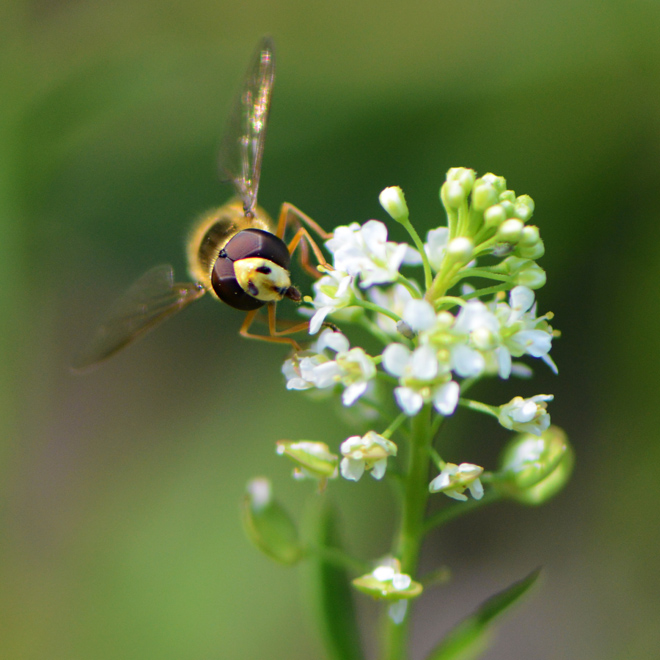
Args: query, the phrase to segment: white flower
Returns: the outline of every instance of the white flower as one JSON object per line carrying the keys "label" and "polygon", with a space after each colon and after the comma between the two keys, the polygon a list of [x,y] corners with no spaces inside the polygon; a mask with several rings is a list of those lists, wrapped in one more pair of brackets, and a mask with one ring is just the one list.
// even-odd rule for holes
{"label": "white flower", "polygon": [[355,298],[355,292],[352,285],[354,277],[340,270],[332,270],[318,280],[313,285],[315,296],[311,303],[316,310],[311,319],[309,326],[309,333],[314,334],[319,331],[327,315],[352,305]]}
{"label": "white flower", "polygon": [[468,463],[462,463],[458,465],[451,463],[447,463],[438,476],[430,482],[429,489],[431,493],[442,492],[449,497],[461,501],[465,501],[469,498],[463,492],[468,489],[473,498],[477,500],[482,498],[484,493],[482,485],[479,478],[483,471],[483,467]]}
{"label": "white flower", "polygon": [[[385,290],[375,287],[369,289],[368,294],[369,298],[377,305],[392,312],[401,318],[407,303],[413,299],[412,295],[408,289],[401,284],[397,284]],[[377,314],[375,318],[377,325],[388,334],[394,336],[398,336],[399,332],[397,328],[397,323],[389,317],[382,314]]]}
{"label": "white flower", "polygon": [[334,268],[354,276],[360,275],[360,284],[361,288],[367,288],[375,284],[383,284],[393,282],[397,279],[399,269],[408,251],[407,245],[387,241],[387,229],[384,223],[372,219],[361,226],[356,223],[346,226],[337,227],[334,231],[331,239],[325,244],[334,257]]}
{"label": "white flower", "polygon": [[502,349],[508,354],[501,356],[500,375],[504,378],[508,378],[511,372],[511,357],[520,357],[524,355],[540,358],[550,367],[553,372],[557,374],[557,367],[549,355],[551,348],[553,332],[546,320],[553,315],[536,316],[535,294],[529,287],[517,286],[510,291],[509,303],[494,303],[493,308],[501,327]]}
{"label": "white flower", "polygon": [[386,471],[388,456],[396,456],[397,452],[396,444],[373,431],[370,431],[362,437],[353,435],[343,442],[340,448],[341,453],[344,457],[341,462],[340,468],[342,476],[349,480],[358,481],[366,470],[371,470],[372,477],[378,480],[382,479]]}
{"label": "white flower", "polygon": [[447,381],[446,366],[439,363],[435,349],[427,345],[420,346],[413,351],[398,342],[388,346],[383,353],[383,367],[390,374],[399,378],[400,386],[394,389],[395,398],[399,406],[407,415],[412,416],[417,414],[425,402],[432,401],[437,411],[444,415],[449,415],[453,413],[458,402],[459,388],[458,384],[452,381]]}
{"label": "white flower", "polygon": [[[376,376],[376,367],[373,359],[365,353],[363,349],[358,347],[351,349],[347,338],[341,333],[326,329],[320,336],[315,348],[318,352],[311,351],[286,360],[282,368],[283,373],[287,379],[287,389],[303,390],[312,388],[325,389],[341,383],[345,388],[341,398],[345,406],[350,406],[366,391],[369,381]],[[333,360],[328,355],[329,351],[336,352]]]}
{"label": "white flower", "polygon": [[401,567],[399,561],[390,557],[385,557],[381,562],[371,573],[362,576],[353,580],[353,585],[362,592],[376,599],[384,599],[390,603],[388,613],[394,622],[398,624],[402,622],[406,613],[407,607],[400,604],[406,604],[408,600],[418,597],[423,591],[422,585],[412,579],[410,575],[401,572]]}
{"label": "white flower", "polygon": [[501,406],[498,419],[501,425],[510,430],[529,433],[539,436],[550,427],[550,416],[547,412],[547,402],[553,400],[553,395],[537,395],[530,398],[524,399],[519,396],[515,397],[508,403]]}
{"label": "white flower", "polygon": [[337,477],[338,456],[332,454],[325,443],[305,440],[299,441],[280,440],[276,446],[277,455],[285,455],[296,464],[293,473],[294,479],[314,479],[324,483],[328,480]]}
{"label": "white flower", "polygon": [[357,347],[345,352],[338,353],[336,359],[336,363],[340,371],[339,379],[345,387],[342,397],[342,401],[345,406],[351,406],[358,398],[364,394],[367,388],[369,381],[376,376],[376,367],[372,358],[366,354],[362,348]]}

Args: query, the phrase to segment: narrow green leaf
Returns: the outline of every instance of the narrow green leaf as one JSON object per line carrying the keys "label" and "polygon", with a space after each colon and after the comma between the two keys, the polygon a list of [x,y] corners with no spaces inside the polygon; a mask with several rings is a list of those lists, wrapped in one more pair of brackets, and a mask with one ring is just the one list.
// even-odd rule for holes
{"label": "narrow green leaf", "polygon": [[494,595],[488,599],[470,616],[457,625],[428,656],[428,660],[472,660],[480,655],[488,648],[492,632],[490,625],[495,618],[506,610],[518,600],[536,581],[542,569],[538,568],[521,580],[514,583],[504,590]]}
{"label": "narrow green leaf", "polygon": [[[362,651],[350,577],[345,569],[316,555],[310,555],[308,561],[308,574],[314,609],[329,658],[333,660],[365,660]],[[338,519],[335,507],[324,496],[320,496],[310,517],[310,539],[316,547],[341,548]]]}

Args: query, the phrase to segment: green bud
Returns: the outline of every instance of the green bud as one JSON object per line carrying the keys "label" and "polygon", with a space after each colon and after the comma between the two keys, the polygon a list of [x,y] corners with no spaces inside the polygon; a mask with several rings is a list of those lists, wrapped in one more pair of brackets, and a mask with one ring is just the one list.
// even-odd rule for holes
{"label": "green bud", "polygon": [[379,200],[381,205],[392,218],[398,222],[403,223],[407,222],[409,216],[409,212],[402,189],[396,185],[385,189],[379,194]]}
{"label": "green bud", "polygon": [[475,180],[476,174],[473,169],[459,167],[461,168],[452,168],[447,172],[446,179],[448,181],[455,181],[459,183],[465,192],[466,196],[472,189]]}
{"label": "green bud", "polygon": [[540,240],[540,233],[538,227],[533,225],[525,226],[520,239],[520,245],[524,247],[531,247],[537,244]]}
{"label": "green bud", "polygon": [[506,201],[507,202],[511,203],[512,205],[515,203],[516,199],[515,192],[511,190],[505,190],[505,191],[501,193],[499,197],[502,202]]}
{"label": "green bud", "polygon": [[481,177],[481,181],[490,185],[496,190],[498,196],[505,192],[506,192],[506,181],[504,177],[498,176],[492,173],[487,173]]}
{"label": "green bud", "polygon": [[484,220],[486,227],[492,228],[499,227],[507,218],[506,212],[501,204],[497,204],[490,207],[484,211]]}
{"label": "green bud", "polygon": [[517,434],[506,447],[501,458],[501,467],[493,484],[502,494],[523,504],[532,505],[542,504],[560,491],[568,481],[574,465],[574,455],[565,433],[559,427],[551,426],[538,437],[529,433]]}
{"label": "green bud", "polygon": [[447,181],[442,186],[440,192],[440,197],[443,204],[447,209],[457,209],[463,204],[464,204],[468,194],[459,181]]}
{"label": "green bud", "polygon": [[271,558],[281,563],[290,565],[298,562],[303,554],[303,549],[298,537],[297,529],[294,522],[282,506],[272,498],[270,481],[265,478],[256,478],[247,483],[247,491],[242,504],[242,516],[244,528],[248,537],[258,549]]}
{"label": "green bud", "polygon": [[498,194],[496,188],[491,184],[483,181],[483,179],[476,182],[472,191],[472,206],[475,211],[484,211],[491,206],[495,205],[498,201]]}
{"label": "green bud", "polygon": [[539,238],[538,242],[531,246],[527,247],[523,246],[519,244],[516,248],[515,253],[516,255],[525,259],[535,260],[541,258],[544,254],[545,250],[543,241]]}
{"label": "green bud", "polygon": [[515,217],[515,207],[513,202],[509,200],[500,200],[499,205],[504,211],[506,218],[511,218]]}
{"label": "green bud", "polygon": [[299,479],[310,478],[318,480],[323,488],[328,480],[337,476],[338,456],[330,452],[329,448],[325,443],[305,440],[295,441],[281,440],[276,443],[277,454],[286,456],[295,463],[294,477]]}
{"label": "green bud", "polygon": [[499,241],[516,245],[520,239],[524,226],[520,220],[511,217],[500,225],[497,231],[496,236]]}
{"label": "green bud", "polygon": [[528,195],[520,195],[515,202],[515,216],[522,220],[523,222],[527,222],[532,216],[534,212],[535,206],[533,199]]}
{"label": "green bud", "polygon": [[354,579],[352,583],[358,590],[375,599],[391,601],[407,600],[418,597],[424,589],[421,584],[411,579],[408,575],[400,573],[399,561],[390,559],[383,564],[377,567],[373,572]]}
{"label": "green bud", "polygon": [[446,262],[457,262],[463,264],[468,263],[472,258],[474,250],[473,242],[469,239],[465,237],[458,237],[451,240],[448,244],[446,249],[445,258]]}
{"label": "green bud", "polygon": [[511,275],[514,284],[525,286],[531,289],[538,289],[544,286],[546,282],[546,273],[537,263],[531,260],[512,256],[503,261],[496,270]]}

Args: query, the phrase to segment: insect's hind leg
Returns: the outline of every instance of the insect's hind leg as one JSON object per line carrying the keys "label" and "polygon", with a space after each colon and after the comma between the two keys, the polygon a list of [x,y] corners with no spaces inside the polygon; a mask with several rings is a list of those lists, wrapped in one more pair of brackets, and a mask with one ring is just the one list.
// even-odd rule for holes
{"label": "insect's hind leg", "polygon": [[300,244],[301,251],[300,262],[305,270],[316,278],[320,277],[319,269],[310,263],[309,247],[313,251],[318,264],[329,271],[333,267],[328,264],[316,241],[312,237],[308,228],[315,232],[321,239],[326,240],[332,237],[332,233],[326,232],[312,219],[290,203],[284,203],[281,208],[276,233],[278,237],[283,238],[287,227],[291,224],[298,227],[287,247],[291,255]]}

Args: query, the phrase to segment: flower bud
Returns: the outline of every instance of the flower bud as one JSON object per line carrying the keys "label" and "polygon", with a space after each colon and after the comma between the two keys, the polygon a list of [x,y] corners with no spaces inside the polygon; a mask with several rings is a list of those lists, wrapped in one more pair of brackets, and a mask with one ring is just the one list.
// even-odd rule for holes
{"label": "flower bud", "polygon": [[515,216],[522,220],[524,222],[528,222],[531,218],[534,212],[535,206],[533,199],[528,195],[520,195],[515,202]]}
{"label": "flower bud", "polygon": [[489,185],[493,187],[498,195],[498,197],[506,191],[506,181],[504,177],[498,176],[492,173],[487,173],[480,178],[480,180]]}
{"label": "flower bud", "polygon": [[536,245],[540,240],[540,233],[538,227],[533,225],[529,225],[524,227],[524,229],[520,238],[520,245],[524,247],[531,247]]}
{"label": "flower bud", "polygon": [[470,191],[466,191],[459,181],[446,181],[442,186],[440,192],[440,197],[443,204],[447,209],[457,209],[464,203]]}
{"label": "flower bud", "polygon": [[499,227],[507,218],[504,208],[501,204],[497,204],[490,207],[484,211],[484,220],[486,227],[492,228]]}
{"label": "flower bud", "polygon": [[392,218],[398,222],[405,223],[409,217],[409,212],[402,189],[397,186],[393,186],[384,189],[379,196],[379,200],[381,205]]}
{"label": "flower bud", "polygon": [[515,192],[511,190],[504,190],[499,196],[500,201],[509,203],[514,204],[516,200]]}
{"label": "flower bud", "polygon": [[504,260],[495,270],[511,275],[512,281],[516,286],[524,286],[531,289],[538,289],[544,286],[546,282],[546,273],[537,263],[531,260],[513,256]]}
{"label": "flower bud", "polygon": [[509,200],[504,199],[500,199],[499,206],[501,206],[504,211],[506,218],[510,218],[515,217],[515,207],[513,202]]}
{"label": "flower bud", "polygon": [[449,497],[461,501],[467,501],[467,496],[463,494],[467,488],[472,496],[477,500],[483,497],[484,490],[479,478],[483,471],[483,467],[468,463],[462,463],[458,465],[451,463],[447,463],[438,476],[433,479],[429,485],[429,490],[431,493],[442,492]]}
{"label": "flower bud", "polygon": [[481,179],[476,182],[472,191],[472,206],[475,211],[484,211],[491,206],[495,205],[498,201],[498,194],[495,186]]}
{"label": "flower bud", "polygon": [[474,184],[476,174],[474,170],[467,168],[460,167],[458,168],[452,168],[447,172],[446,179],[448,182],[453,181],[458,182],[463,189],[466,195],[470,193]]}
{"label": "flower bud", "polygon": [[550,416],[547,412],[547,402],[554,400],[552,395],[538,395],[525,399],[519,396],[515,397],[508,403],[499,407],[498,422],[507,429],[533,434],[539,436],[548,429],[550,422]]}
{"label": "flower bud", "polygon": [[323,486],[327,480],[337,476],[338,456],[331,453],[327,445],[321,442],[303,440],[299,441],[290,441],[282,440],[277,442],[276,450],[279,455],[285,455],[295,463],[294,478],[299,479],[309,478],[319,480]]}
{"label": "flower bud", "polygon": [[298,537],[297,529],[293,521],[281,505],[272,498],[270,480],[263,478],[257,478],[250,481],[247,485],[247,491],[242,504],[243,523],[247,535],[257,548],[273,559],[284,564],[294,564],[302,557],[303,549]]}
{"label": "flower bud", "polygon": [[542,504],[561,490],[569,479],[574,463],[574,455],[565,433],[558,427],[552,426],[539,437],[529,434],[520,434],[513,438],[503,452],[500,471],[494,483],[495,487],[504,495],[523,504],[532,505]]}
{"label": "flower bud", "polygon": [[523,231],[524,225],[519,219],[511,218],[502,223],[499,227],[496,236],[498,240],[507,243],[514,244],[518,243],[519,240]]}
{"label": "flower bud", "polygon": [[474,246],[471,240],[465,237],[458,237],[451,240],[448,244],[446,250],[446,259],[451,262],[456,262],[464,264],[469,262],[473,256]]}
{"label": "flower bud", "polygon": [[370,573],[354,579],[352,583],[358,590],[378,600],[394,601],[411,599],[421,595],[423,588],[421,584],[413,580],[409,575],[400,573],[400,563],[394,559],[389,559],[384,561]]}
{"label": "flower bud", "polygon": [[[515,254],[520,257],[527,259],[534,260],[538,259],[542,257],[545,251],[543,240],[539,239],[537,243],[529,247],[521,246],[520,244],[516,247]],[[523,234],[524,236],[524,229]]]}

